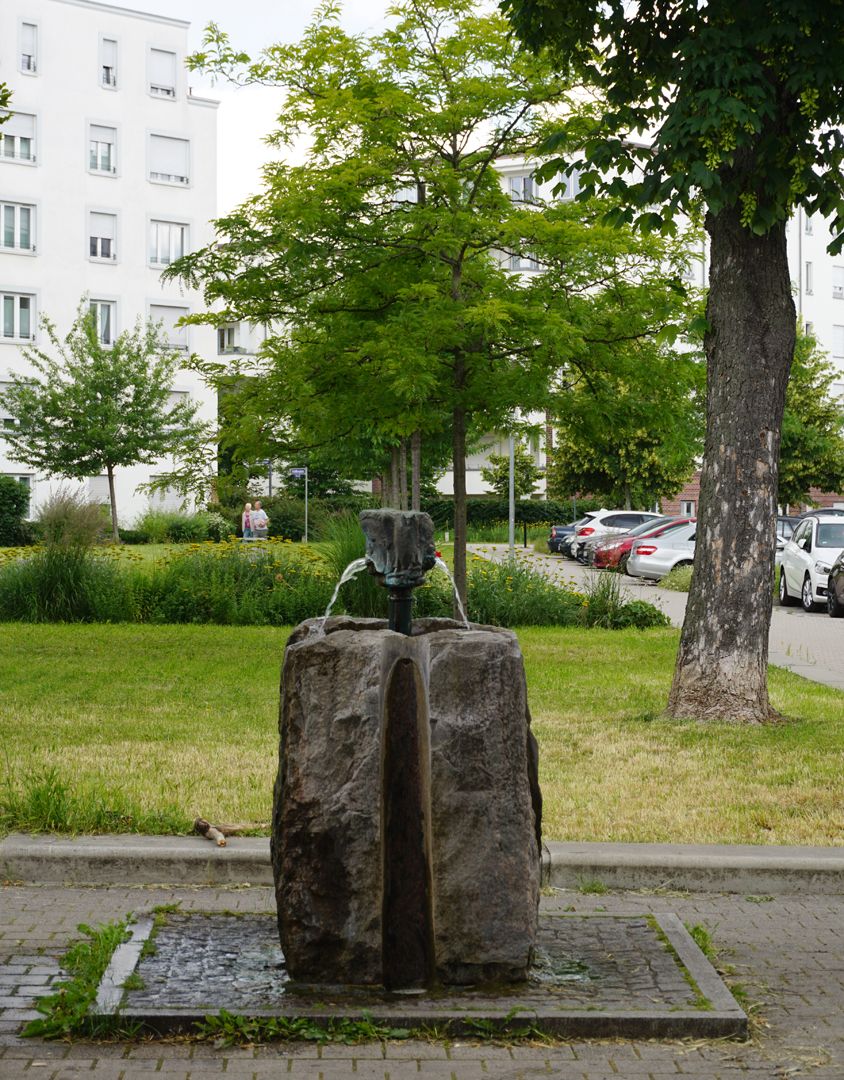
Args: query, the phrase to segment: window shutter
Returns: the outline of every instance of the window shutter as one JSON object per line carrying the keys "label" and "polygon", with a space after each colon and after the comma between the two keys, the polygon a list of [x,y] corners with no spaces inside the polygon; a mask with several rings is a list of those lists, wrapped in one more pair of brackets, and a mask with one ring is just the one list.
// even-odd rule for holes
{"label": "window shutter", "polygon": [[0,135],[6,135],[34,139],[35,133],[35,116],[31,114],[19,113],[12,113],[9,119],[0,128]]}
{"label": "window shutter", "polygon": [[114,144],[116,137],[116,128],[108,127],[92,124],[90,127],[90,140],[103,143]]}
{"label": "window shutter", "polygon": [[117,61],[117,40],[104,38],[102,41],[102,63],[104,67],[115,68]]}
{"label": "window shutter", "polygon": [[189,313],[187,308],[168,305],[150,305],[150,319],[154,324],[163,323],[163,331],[170,345],[175,348],[185,348],[187,344],[187,327],[175,327],[175,322]]}
{"label": "window shutter", "polygon": [[115,237],[115,215],[93,212],[90,215],[90,235],[109,239],[114,241]]}
{"label": "window shutter", "polygon": [[188,173],[189,140],[158,135],[151,135],[150,166],[151,172],[167,176],[172,176],[187,179]]}
{"label": "window shutter", "polygon": [[176,53],[152,48],[150,52],[150,86],[175,89],[176,83]]}

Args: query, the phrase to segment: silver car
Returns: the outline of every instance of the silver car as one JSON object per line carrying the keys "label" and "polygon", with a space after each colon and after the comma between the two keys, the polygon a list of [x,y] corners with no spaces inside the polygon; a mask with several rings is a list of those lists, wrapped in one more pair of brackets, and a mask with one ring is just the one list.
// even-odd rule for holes
{"label": "silver car", "polygon": [[672,530],[658,538],[644,538],[634,542],[627,563],[626,572],[632,576],[653,580],[659,580],[677,566],[692,565],[694,560],[696,526],[694,522]]}
{"label": "silver car", "polygon": [[782,555],[778,584],[779,603],[784,606],[800,601],[807,612],[818,609],[827,602],[828,580],[832,566],[844,549],[844,517],[820,513],[802,518],[785,546]]}

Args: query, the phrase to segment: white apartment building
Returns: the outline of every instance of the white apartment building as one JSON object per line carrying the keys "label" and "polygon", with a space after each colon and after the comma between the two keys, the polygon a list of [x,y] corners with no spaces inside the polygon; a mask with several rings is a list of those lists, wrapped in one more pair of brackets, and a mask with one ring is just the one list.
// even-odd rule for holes
{"label": "white apartment building", "polygon": [[[208,244],[213,234],[210,222],[216,212],[216,101],[191,94],[184,67],[188,22],[121,8],[93,0],[4,0],[0,5],[0,77],[12,88],[11,118],[0,127],[0,385],[12,374],[28,371],[23,346],[44,343],[37,322],[46,313],[63,336],[71,325],[84,293],[96,312],[101,340],[107,344],[139,317],[162,321],[173,349],[210,356],[219,350],[214,327],[175,327],[180,317],[204,307],[200,295],[160,280],[161,271],[184,252]],[[121,525],[130,524],[151,502],[136,487],[168,466],[168,462],[116,471],[117,501]],[[53,488],[69,482],[44,477],[6,456],[0,439],[0,472],[17,477],[31,492],[30,515]],[[196,401],[201,419],[215,420],[217,399],[196,373],[182,370],[172,390]],[[94,501],[108,501],[105,476],[87,478],[80,487]],[[152,499],[155,506],[179,507],[180,500],[172,493]],[[0,424],[12,424],[15,418],[0,416]]]}

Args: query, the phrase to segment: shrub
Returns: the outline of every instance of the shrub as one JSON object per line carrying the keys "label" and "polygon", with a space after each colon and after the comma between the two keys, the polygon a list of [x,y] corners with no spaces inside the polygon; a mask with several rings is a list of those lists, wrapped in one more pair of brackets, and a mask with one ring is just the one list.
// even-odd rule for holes
{"label": "shrub", "polygon": [[24,517],[29,503],[29,493],[26,487],[10,476],[0,476],[0,546],[12,546],[20,543]]}
{"label": "shrub", "polygon": [[113,622],[130,620],[134,611],[126,569],[108,549],[92,550],[79,545],[52,544],[34,551],[28,558],[19,558],[4,565],[0,571],[0,620],[39,622],[73,622],[84,621]]}
{"label": "shrub", "polygon": [[38,519],[43,539],[47,545],[74,548],[88,548],[101,541],[109,526],[108,512],[102,505],[88,501],[81,493],[60,489],[42,505]]}
{"label": "shrub", "polygon": [[223,514],[216,511],[207,511],[204,515],[207,525],[207,538],[214,541],[221,542],[226,540],[235,535],[236,531],[235,527]]}
{"label": "shrub", "polygon": [[583,601],[581,594],[555,585],[543,576],[519,564],[495,563],[473,556],[468,583],[468,617],[473,621],[508,627],[523,625],[576,625]]}
{"label": "shrub", "polygon": [[670,621],[665,614],[652,605],[644,601],[625,601],[621,592],[620,575],[606,573],[601,575],[591,575],[586,587],[585,595],[580,610],[578,620],[582,626],[618,629],[629,627],[644,628],[670,625]]}
{"label": "shrub", "polygon": [[146,542],[157,544],[164,544],[169,538],[169,531],[174,519],[179,519],[181,515],[149,508],[137,520],[134,527],[136,531],[146,537]]}

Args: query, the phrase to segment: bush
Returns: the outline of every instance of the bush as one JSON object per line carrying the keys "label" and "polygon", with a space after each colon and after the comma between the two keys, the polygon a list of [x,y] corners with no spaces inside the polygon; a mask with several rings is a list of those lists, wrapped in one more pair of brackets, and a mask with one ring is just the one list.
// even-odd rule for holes
{"label": "bush", "polygon": [[[563,524],[573,520],[575,507],[570,500],[516,500],[515,509],[515,519],[518,524],[539,525]],[[507,499],[489,498],[469,498],[467,502],[467,525],[480,527],[506,525],[509,519],[509,503]],[[454,517],[454,504],[451,498],[424,499],[422,509],[430,515],[438,529],[453,529]],[[589,510],[602,508],[602,501],[593,499],[578,499],[575,504],[578,518]]]}
{"label": "bush", "polygon": [[26,487],[10,476],[0,475],[0,546],[13,546],[20,543],[23,524],[23,519],[29,503],[29,493]]}
{"label": "bush", "polygon": [[77,544],[51,544],[24,558],[18,558],[4,565],[0,571],[0,620],[36,622],[114,622],[131,620],[134,612],[126,569],[112,553],[113,549],[92,550]]}
{"label": "bush", "polygon": [[471,621],[507,627],[526,625],[547,625],[570,626],[577,624],[583,600],[582,594],[555,585],[543,576],[519,564],[494,563],[473,555],[471,560],[468,584],[468,615]]}
{"label": "bush", "polygon": [[621,595],[620,575],[611,573],[607,573],[600,575],[591,575],[579,614],[579,624],[588,627],[600,627],[608,629],[621,629],[627,627],[643,628],[669,626],[670,621],[666,615],[654,606],[644,601],[625,601]]}
{"label": "bush", "polygon": [[44,542],[49,546],[88,548],[102,540],[109,526],[107,511],[99,504],[88,501],[81,493],[59,490],[42,505],[38,520]]}
{"label": "bush", "polygon": [[206,540],[223,541],[235,534],[235,527],[223,514],[216,511],[202,511],[192,515],[176,512],[156,510],[150,508],[137,521],[134,530],[124,530],[131,535],[145,538],[141,540],[132,539],[126,542],[175,543],[198,543]]}

